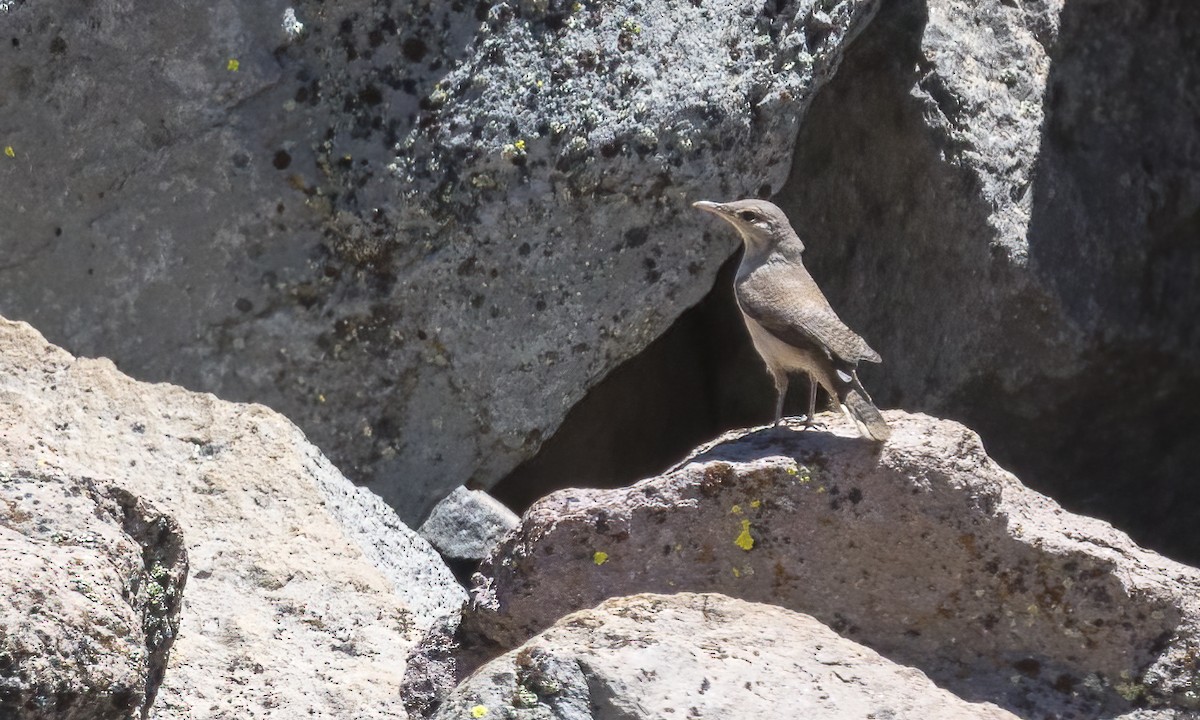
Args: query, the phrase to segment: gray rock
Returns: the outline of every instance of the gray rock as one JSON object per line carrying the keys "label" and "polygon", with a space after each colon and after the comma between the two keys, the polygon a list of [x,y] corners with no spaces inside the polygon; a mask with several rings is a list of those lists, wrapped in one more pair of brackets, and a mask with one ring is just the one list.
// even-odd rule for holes
{"label": "gray rock", "polygon": [[124,490],[87,478],[74,478],[51,472],[12,475],[0,468],[0,717],[24,720],[66,718],[129,719],[144,717],[162,680],[169,650],[177,633],[188,561],[179,527],[172,518]]}
{"label": "gray rock", "polygon": [[1184,0],[1149,5],[1112,0],[995,2],[900,0],[881,10],[848,52],[836,76],[815,99],[797,137],[793,173],[777,199],[807,240],[806,262],[840,313],[885,359],[863,381],[885,405],[962,419],[983,436],[994,456],[1030,483],[1077,510],[1120,520],[1124,529],[1175,555],[1200,559],[1200,535],[1194,533],[1200,497],[1191,469],[1200,464],[1200,415],[1191,399],[1200,391],[1200,334],[1194,321],[1200,304],[1200,150],[1192,115],[1200,80],[1200,5]]}
{"label": "gray rock", "polygon": [[[459,608],[464,593],[431,547],[397,521],[387,508],[342,478],[290,422],[262,406],[234,404],[172,386],[138,383],[119,373],[108,360],[77,359],[48,343],[28,325],[0,320],[0,470],[11,476],[105,477],[118,487],[171,512],[183,530],[191,571],[169,664],[150,714],[151,718],[320,717],[390,718],[404,713],[399,694],[405,659],[429,625]],[[371,560],[391,551],[402,555],[377,568]],[[89,670],[109,661],[105,654]]]}
{"label": "gray rock", "polygon": [[494,660],[456,689],[433,717],[443,720],[477,717],[582,720],[618,717],[629,720],[670,717],[733,718],[892,718],[902,720],[933,718],[1017,718],[991,704],[967,702],[940,688],[918,670],[897,665],[876,653],[840,636],[810,617],[770,605],[747,602],[716,594],[681,593],[674,595],[641,595],[611,599],[594,609],[574,612],[512,652]]}
{"label": "gray rock", "polygon": [[686,201],[775,190],[788,174],[793,136],[813,94],[834,72],[846,45],[871,17],[878,0],[802,1],[782,5],[746,0],[716,5],[536,2],[484,4],[378,0],[294,3],[304,33],[293,37],[281,26],[286,2],[219,3],[201,17],[179,6],[133,7],[118,0],[99,0],[82,13],[65,0],[18,3],[3,19],[6,38],[0,70],[0,114],[21,120],[4,137],[15,153],[1,163],[0,305],[75,353],[107,356],[135,376],[267,404],[293,418],[350,476],[371,486],[413,524],[449,489],[469,481],[486,488],[534,453],[591,384],[640,350],[702,296],[735,241],[703,232]]}
{"label": "gray rock", "polygon": [[1129,700],[1185,709],[1196,708],[1200,681],[1195,659],[1200,648],[1200,572],[1141,549],[1107,523],[1072,514],[1026,487],[988,458],[977,436],[957,423],[890,411],[893,438],[883,447],[860,440],[843,419],[825,414],[831,432],[804,432],[787,427],[731,432],[670,473],[615,490],[562,490],[534,505],[485,566],[476,596],[483,601],[464,619],[464,638],[475,634],[511,649],[559,617],[613,596],[644,592],[716,592],[809,613],[844,636],[867,645],[895,661],[921,669],[942,686],[969,700],[989,700],[1007,708],[1090,717],[1129,708]]}
{"label": "gray rock", "polygon": [[508,531],[517,526],[520,520],[516,514],[483,491],[472,490],[459,486],[440,502],[418,530],[419,534],[446,558],[480,561],[489,555],[496,545]]}

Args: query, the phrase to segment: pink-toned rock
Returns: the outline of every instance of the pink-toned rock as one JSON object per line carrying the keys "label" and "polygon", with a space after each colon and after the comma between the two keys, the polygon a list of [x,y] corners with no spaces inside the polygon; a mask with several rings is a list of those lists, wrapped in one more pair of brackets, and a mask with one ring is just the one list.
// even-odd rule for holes
{"label": "pink-toned rock", "polygon": [[616,490],[563,490],[536,504],[487,564],[476,597],[480,605],[466,620],[462,633],[514,647],[567,613],[592,606],[606,598],[642,592],[716,592],[809,613],[839,633],[920,669],[963,697],[994,700],[1009,708],[1034,707],[1083,712],[1126,708],[1129,699],[1187,707],[1196,705],[1200,572],[1142,549],[1105,522],[1067,513],[1053,501],[1030,490],[988,458],[977,435],[953,422],[891,411],[892,439],[883,447],[855,438],[853,428],[836,423],[829,432],[803,432],[787,427],[730,433],[665,475]]}
{"label": "pink-toned rock", "polygon": [[723,595],[682,593],[673,595],[641,595],[611,599],[594,608],[569,615],[516,650],[494,660],[453,691],[433,717],[441,720],[481,717],[549,718],[568,720],[687,718],[802,718],[806,720],[857,718],[888,718],[896,720],[951,718],[958,720],[1017,720],[1015,716],[990,704],[967,702],[936,686],[919,671],[893,663],[877,653],[840,636],[810,617],[774,606],[733,599]]}

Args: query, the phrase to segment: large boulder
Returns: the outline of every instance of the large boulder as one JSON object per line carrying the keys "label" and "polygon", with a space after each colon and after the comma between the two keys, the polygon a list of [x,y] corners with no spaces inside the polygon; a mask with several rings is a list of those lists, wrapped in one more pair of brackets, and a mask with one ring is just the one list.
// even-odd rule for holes
{"label": "large boulder", "polygon": [[0,463],[0,717],[17,720],[124,719],[144,718],[163,678],[168,652],[178,630],[188,559],[179,527],[171,517],[121,488],[87,478],[74,478],[48,471],[14,475]]}
{"label": "large boulder", "polygon": [[878,0],[694,3],[451,2],[368,0],[294,2],[289,25],[282,0],[256,4],[219,0],[198,14],[194,8],[99,0],[82,12],[64,0],[15,3],[8,14],[0,75],[0,114],[22,120],[5,133],[13,157],[0,157],[1,306],[77,353],[106,356],[142,380],[165,380],[232,399],[262,401],[292,418],[354,478],[367,483],[412,523],[459,483],[489,486],[537,450],[592,383],[643,348],[707,290],[734,240],[701,232],[688,200],[773,191],[787,178],[795,132],[814,91],[833,75],[845,48],[874,12]]}
{"label": "large boulder", "polygon": [[865,380],[883,404],[958,418],[980,433],[998,460],[1072,509],[1111,519],[1141,541],[1194,563],[1200,562],[1200,489],[1191,470],[1200,464],[1200,410],[1200,333],[1194,320],[1200,309],[1200,148],[1193,120],[1200,80],[1200,5],[1188,0],[1147,4],[1108,0],[998,2],[990,0],[898,0],[883,7],[846,55],[837,76],[819,92],[798,134],[792,175],[777,197],[808,242],[807,263],[839,311],[885,358]]}
{"label": "large boulder", "polygon": [[[150,717],[197,718],[280,716],[384,718],[403,713],[398,691],[406,657],[426,627],[457,610],[464,594],[432,548],[404,526],[379,499],[352,485],[287,420],[262,406],[234,404],[172,386],[139,383],[123,375],[107,360],[78,359],[53,346],[27,325],[0,320],[0,467],[10,477],[98,477],[174,516],[181,530],[191,568],[178,631]],[[86,674],[122,655],[79,656]],[[54,496],[50,487],[32,498],[48,505]]]}
{"label": "large boulder", "polygon": [[922,720],[929,718],[1016,720],[1016,716],[987,703],[969,703],[938,687],[918,670],[898,665],[839,635],[810,617],[777,607],[733,599],[722,595],[681,593],[674,595],[641,595],[611,599],[598,607],[571,614],[515,650],[492,661],[456,689],[433,717],[442,720],[490,716],[571,720],[614,718],[637,720],[670,717],[725,718],[743,717],[832,719],[853,717]]}
{"label": "large boulder", "polygon": [[847,638],[861,642],[897,662],[919,668],[940,685],[970,700],[988,700],[1015,711],[1090,717],[1132,708],[1131,702],[1181,708],[1200,708],[1200,572],[1141,549],[1105,522],[1067,513],[1051,500],[1028,489],[988,457],[976,434],[953,422],[888,411],[894,434],[883,447],[860,438],[848,422],[826,414],[830,432],[805,432],[789,427],[737,431],[717,441],[671,472],[616,490],[563,490],[536,503],[486,564],[475,592],[476,608],[463,619],[463,672],[473,666],[472,653],[515,647],[560,617],[611,597],[642,592],[715,592],[810,614]]}

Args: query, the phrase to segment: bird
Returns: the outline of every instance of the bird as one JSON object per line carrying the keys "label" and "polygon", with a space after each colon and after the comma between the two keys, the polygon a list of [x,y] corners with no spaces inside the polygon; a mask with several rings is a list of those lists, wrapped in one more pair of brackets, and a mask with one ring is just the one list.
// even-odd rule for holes
{"label": "bird", "polygon": [[803,264],[802,256],[805,246],[780,208],[765,199],[746,199],[725,203],[698,201],[692,205],[731,224],[746,247],[735,277],[735,296],[755,349],[764,361],[776,387],[775,426],[780,425],[789,372],[805,372],[810,383],[808,411],[803,428],[813,428],[818,385],[828,393],[835,405],[854,423],[863,437],[882,443],[890,436],[890,428],[856,374],[859,362],[881,363],[881,356],[841,321]]}

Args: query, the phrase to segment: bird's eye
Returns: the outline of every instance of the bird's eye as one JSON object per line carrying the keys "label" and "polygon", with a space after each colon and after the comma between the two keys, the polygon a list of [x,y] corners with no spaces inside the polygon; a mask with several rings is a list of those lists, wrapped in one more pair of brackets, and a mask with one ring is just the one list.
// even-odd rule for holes
{"label": "bird's eye", "polygon": [[744,221],[749,222],[755,222],[758,218],[757,214],[749,210],[745,210],[738,213],[738,217]]}

